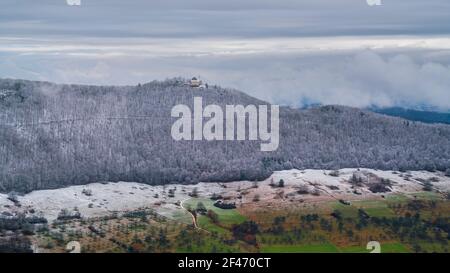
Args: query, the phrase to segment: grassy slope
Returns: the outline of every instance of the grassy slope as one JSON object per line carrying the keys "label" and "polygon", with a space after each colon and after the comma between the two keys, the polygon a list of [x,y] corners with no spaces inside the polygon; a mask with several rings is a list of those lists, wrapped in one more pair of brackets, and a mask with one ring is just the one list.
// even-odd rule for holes
{"label": "grassy slope", "polygon": [[193,209],[195,209],[200,201],[205,205],[206,209],[214,211],[218,215],[219,219],[219,225],[213,224],[208,217],[204,216],[198,216],[198,222],[199,226],[209,231],[216,231],[220,233],[226,232],[227,228],[231,228],[233,224],[238,224],[244,222],[247,218],[239,213],[236,209],[226,209],[228,210],[218,208],[213,205],[215,202],[209,199],[199,198],[193,198],[188,200],[184,203],[185,207],[189,206]]}
{"label": "grassy slope", "polygon": [[[262,243],[260,240],[259,251],[265,253],[371,253],[365,246],[336,246],[332,241],[318,242],[312,241],[298,244]],[[376,200],[356,201],[349,205],[344,205],[338,202],[330,202],[328,205],[330,211],[337,209],[343,214],[344,218],[358,218],[358,209],[361,208],[372,217],[395,217],[395,213],[388,205],[394,203],[403,203],[412,198],[405,196],[396,196],[391,196],[384,200]],[[219,215],[219,224],[214,224],[207,216],[199,216],[198,221],[199,226],[206,230],[228,237],[232,235],[230,229],[233,224],[238,224],[248,219],[236,210],[224,210],[213,206],[213,201],[209,199],[193,198],[185,202],[185,206],[190,206],[195,209],[198,203],[202,202],[207,209],[211,209]],[[381,244],[381,253],[404,253],[413,252],[410,246],[394,241]],[[421,245],[425,251],[443,251],[440,249],[436,249],[435,245],[425,243]],[[426,194],[418,194],[425,199],[434,199],[435,195],[424,193]],[[212,241],[211,245],[205,246],[205,249],[211,249]],[[264,234],[264,237],[271,236],[270,234]],[[228,249],[221,249],[222,252]]]}

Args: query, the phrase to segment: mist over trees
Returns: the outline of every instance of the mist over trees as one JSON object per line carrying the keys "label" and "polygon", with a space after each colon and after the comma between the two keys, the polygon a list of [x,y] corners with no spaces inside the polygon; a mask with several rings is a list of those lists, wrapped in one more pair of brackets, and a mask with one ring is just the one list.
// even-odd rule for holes
{"label": "mist over trees", "polygon": [[102,86],[58,85],[49,83],[18,80],[0,80],[0,192],[14,191],[26,192],[38,189],[55,188],[101,181],[132,181],[150,184],[173,183],[193,183],[201,181],[223,182],[237,180],[258,180],[266,178],[274,170],[297,168],[335,169],[349,167],[362,167],[393,170],[447,170],[450,166],[450,126],[425,124],[377,114],[343,106],[327,106],[305,110],[280,107],[280,145],[276,152],[260,152],[260,141],[174,141],[171,136],[171,127],[176,118],[171,118],[171,110],[174,105],[185,104],[193,109],[193,98],[201,95],[204,104],[217,104],[223,106],[227,104],[258,105],[268,104],[237,91],[210,85],[208,89],[192,88],[184,84],[184,80],[176,78],[160,82],[156,81],[138,86]]}

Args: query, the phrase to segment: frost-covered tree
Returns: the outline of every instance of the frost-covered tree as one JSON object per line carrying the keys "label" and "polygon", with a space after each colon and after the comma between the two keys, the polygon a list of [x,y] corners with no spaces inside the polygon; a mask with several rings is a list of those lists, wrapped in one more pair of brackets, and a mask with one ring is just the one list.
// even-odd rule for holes
{"label": "frost-covered tree", "polygon": [[171,117],[171,110],[174,105],[185,104],[193,109],[193,98],[201,95],[204,104],[231,105],[263,105],[268,104],[238,91],[212,86],[207,89],[196,89],[185,85],[183,79],[176,78],[164,81],[156,81],[136,86],[108,86],[58,85],[50,83],[15,80],[0,80],[0,192],[14,191],[23,192],[103,181],[131,181],[152,184],[183,183],[190,184],[202,181],[226,182],[236,180],[265,180],[274,170],[311,168],[334,169],[350,167],[363,167],[390,170],[445,170],[450,168],[450,126],[412,122],[406,123],[400,119],[342,106],[327,106],[304,110],[280,107],[280,145],[276,152],[260,152],[260,141],[174,141],[171,136],[171,126],[176,119]]}

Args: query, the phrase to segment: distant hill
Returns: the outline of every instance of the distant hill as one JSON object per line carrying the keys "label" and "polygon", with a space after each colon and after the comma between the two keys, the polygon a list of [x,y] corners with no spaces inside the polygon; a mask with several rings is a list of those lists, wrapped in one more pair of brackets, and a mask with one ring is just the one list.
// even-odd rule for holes
{"label": "distant hill", "polygon": [[348,107],[336,106],[326,106],[304,110],[280,108],[280,147],[275,153],[260,152],[260,142],[254,141],[174,141],[169,133],[175,119],[170,116],[172,106],[181,103],[192,106],[194,96],[202,96],[205,104],[257,104],[268,104],[238,91],[212,86],[208,89],[192,88],[183,84],[183,79],[174,79],[161,82],[156,81],[138,86],[102,86],[66,85],[18,80],[0,80],[0,191],[5,192],[13,190],[26,192],[37,189],[54,188],[100,181],[131,181],[151,184],[172,183],[191,183],[202,181],[256,180],[265,178],[274,170],[297,168],[333,169],[351,167],[410,170],[444,170],[450,167],[450,126],[418,123]]}
{"label": "distant hill", "polygon": [[389,108],[375,108],[369,109],[377,113],[398,117],[414,121],[418,121],[428,123],[437,123],[450,124],[450,113],[445,113],[429,111],[423,111],[408,109],[397,107],[393,107]]}

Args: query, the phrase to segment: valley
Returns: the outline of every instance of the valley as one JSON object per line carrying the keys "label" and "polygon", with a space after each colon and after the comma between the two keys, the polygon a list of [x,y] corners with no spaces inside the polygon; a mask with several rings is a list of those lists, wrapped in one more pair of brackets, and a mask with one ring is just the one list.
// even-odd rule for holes
{"label": "valley", "polygon": [[2,223],[0,246],[18,247],[23,246],[35,252],[66,252],[66,244],[74,240],[80,243],[82,252],[369,252],[365,245],[370,241],[380,241],[382,252],[448,252],[450,203],[449,199],[450,178],[441,172],[413,171],[409,172],[385,171],[371,169],[299,170],[276,171],[265,181],[246,181],[223,183],[201,183],[189,185],[174,184],[163,186],[153,186],[137,183],[96,183],[53,190],[39,190],[20,196],[0,195],[1,219],[13,219],[24,226],[12,228]]}

